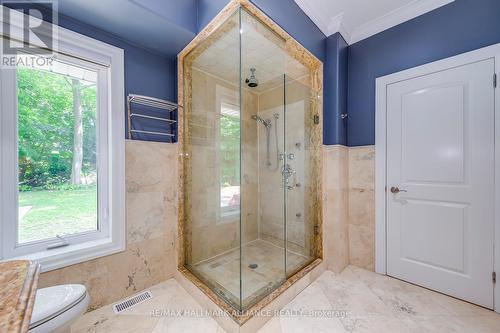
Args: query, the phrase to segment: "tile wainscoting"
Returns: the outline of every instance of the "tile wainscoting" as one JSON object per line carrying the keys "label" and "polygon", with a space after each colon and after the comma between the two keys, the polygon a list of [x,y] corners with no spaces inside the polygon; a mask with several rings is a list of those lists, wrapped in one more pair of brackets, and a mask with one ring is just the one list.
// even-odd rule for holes
{"label": "tile wainscoting", "polygon": [[362,147],[350,147],[348,157],[348,177],[349,181],[348,210],[349,232],[349,260],[350,264],[372,271],[375,269],[375,196],[374,192],[375,186],[375,146],[364,146]]}
{"label": "tile wainscoting", "polygon": [[86,285],[91,297],[90,311],[116,301],[173,277],[175,268],[174,234],[177,223],[177,144],[169,144],[126,140],[126,189],[127,249],[123,252],[40,274],[39,287],[44,287],[67,283],[80,283]]}
{"label": "tile wainscoting", "polygon": [[[176,212],[177,194],[177,145],[134,141],[127,141],[126,146],[127,220],[127,248],[124,252],[40,274],[39,288],[66,283],[81,283],[86,285],[92,298],[90,310],[95,309],[114,302],[144,289],[173,277],[175,272],[175,257],[174,242],[177,224]],[[324,233],[324,253],[327,269],[340,273],[349,263],[372,271],[374,268],[374,147],[348,147],[338,145],[323,147],[324,161],[324,198],[325,202]]]}
{"label": "tile wainscoting", "polygon": [[375,197],[374,193],[375,183],[375,146],[348,147],[339,145],[333,146],[324,146],[324,157],[325,211],[325,257],[327,264],[327,268],[335,272],[340,272],[349,264],[373,271],[375,266]]}

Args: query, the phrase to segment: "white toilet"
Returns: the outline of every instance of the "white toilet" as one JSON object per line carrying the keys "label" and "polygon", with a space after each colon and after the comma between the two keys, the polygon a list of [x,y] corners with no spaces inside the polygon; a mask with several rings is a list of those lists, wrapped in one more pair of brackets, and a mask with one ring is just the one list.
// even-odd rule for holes
{"label": "white toilet", "polygon": [[35,302],[30,322],[28,333],[57,333],[70,332],[70,327],[86,310],[90,302],[90,297],[87,292],[85,286],[78,284],[70,284],[66,285],[60,285],[36,290],[36,295]]}

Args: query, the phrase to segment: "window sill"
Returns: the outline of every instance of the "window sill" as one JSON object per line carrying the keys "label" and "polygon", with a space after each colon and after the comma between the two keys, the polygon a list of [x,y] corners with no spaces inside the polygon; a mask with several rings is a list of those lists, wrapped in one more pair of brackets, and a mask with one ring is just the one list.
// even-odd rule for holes
{"label": "window sill", "polygon": [[222,212],[219,217],[218,222],[215,224],[223,224],[235,222],[240,219],[240,210],[236,210],[238,211],[230,211]]}
{"label": "window sill", "polygon": [[41,266],[41,272],[46,272],[87,261],[101,257],[124,251],[126,247],[124,241],[119,241],[113,242],[110,237],[105,239],[102,239],[78,244],[70,245],[66,247],[38,252],[13,258],[9,258],[9,260],[25,259],[38,262]]}

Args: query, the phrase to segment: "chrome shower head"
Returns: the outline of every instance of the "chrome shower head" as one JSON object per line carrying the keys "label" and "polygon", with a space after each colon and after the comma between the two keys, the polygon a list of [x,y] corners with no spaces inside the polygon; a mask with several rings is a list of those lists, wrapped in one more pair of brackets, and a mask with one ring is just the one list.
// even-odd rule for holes
{"label": "chrome shower head", "polygon": [[245,83],[251,88],[257,87],[259,83],[258,79],[255,77],[255,73],[256,69],[254,68],[250,68],[251,75],[250,76],[250,77],[245,80]]}
{"label": "chrome shower head", "polygon": [[254,114],[254,115],[251,116],[252,119],[257,121],[263,124],[266,128],[270,128],[271,126],[271,120],[269,119],[264,120],[264,119],[259,116]]}

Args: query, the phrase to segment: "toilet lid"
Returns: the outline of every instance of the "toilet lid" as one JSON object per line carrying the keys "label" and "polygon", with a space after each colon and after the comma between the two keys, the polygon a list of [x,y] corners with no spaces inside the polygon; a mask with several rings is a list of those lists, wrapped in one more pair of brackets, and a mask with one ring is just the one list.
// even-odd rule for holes
{"label": "toilet lid", "polygon": [[69,284],[67,285],[61,285],[39,289],[36,292],[35,302],[30,322],[30,326],[37,326],[49,320],[77,304],[83,299],[85,298],[86,292],[85,286],[78,284]]}

